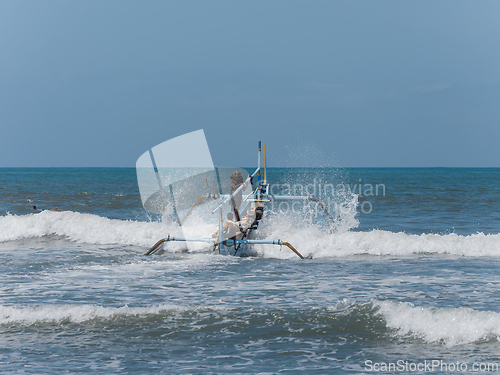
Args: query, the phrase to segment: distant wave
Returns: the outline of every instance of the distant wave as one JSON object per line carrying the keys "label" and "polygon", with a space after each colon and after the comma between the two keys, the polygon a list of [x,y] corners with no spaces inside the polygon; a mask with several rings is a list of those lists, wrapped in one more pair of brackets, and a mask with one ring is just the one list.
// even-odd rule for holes
{"label": "distant wave", "polygon": [[[310,255],[314,258],[340,257],[363,254],[377,256],[407,256],[413,254],[448,254],[461,256],[480,257],[485,256],[500,257],[500,234],[491,235],[480,233],[466,236],[454,234],[424,234],[418,235],[378,230],[366,232],[353,232],[346,229],[331,232],[325,227],[301,221],[296,217],[290,217],[282,215],[271,215],[264,218],[259,227],[258,234],[260,238],[271,239],[279,239],[289,242],[304,255]],[[85,214],[69,211],[58,212],[44,211],[37,214],[0,216],[0,242],[14,241],[25,238],[34,238],[55,235],[63,237],[73,242],[102,245],[106,244],[129,245],[147,248],[169,234],[178,235],[179,227],[173,223],[128,221],[104,218],[93,214]],[[278,258],[296,258],[295,254],[285,249],[281,250],[279,246],[261,245],[256,248],[260,256]],[[198,237],[210,237],[215,228],[200,222],[190,227],[183,227],[185,236]],[[169,243],[166,251],[178,251],[183,245],[179,243]],[[201,251],[209,251],[210,246],[200,243],[198,247],[190,248]]]}

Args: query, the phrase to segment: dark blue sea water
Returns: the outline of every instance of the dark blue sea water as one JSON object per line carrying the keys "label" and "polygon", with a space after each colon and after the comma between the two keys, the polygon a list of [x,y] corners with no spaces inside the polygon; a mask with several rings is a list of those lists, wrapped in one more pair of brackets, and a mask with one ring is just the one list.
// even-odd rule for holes
{"label": "dark blue sea water", "polygon": [[[152,244],[176,229],[172,221],[143,211],[134,168],[55,168],[5,168],[0,170],[0,373],[33,374],[86,372],[109,373],[256,373],[325,374],[348,373],[448,373],[481,372],[498,373],[500,337],[500,169],[448,168],[344,168],[267,169],[273,194],[311,194],[321,198],[336,220],[333,225],[319,208],[301,204],[270,204],[258,230],[261,238],[286,240],[311,259],[302,260],[286,248],[258,246],[258,257],[237,258],[212,254],[211,248],[203,245],[188,250],[180,244],[168,245],[164,254],[148,257],[142,255]],[[208,234],[215,229],[201,225],[193,229]]]}

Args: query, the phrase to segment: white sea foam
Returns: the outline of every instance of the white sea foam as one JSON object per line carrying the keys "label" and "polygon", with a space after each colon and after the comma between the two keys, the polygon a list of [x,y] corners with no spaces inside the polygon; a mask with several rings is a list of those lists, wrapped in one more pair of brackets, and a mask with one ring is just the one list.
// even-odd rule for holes
{"label": "white sea foam", "polygon": [[[425,234],[417,235],[379,230],[364,232],[341,231],[331,232],[323,227],[305,222],[296,217],[288,217],[284,215],[268,215],[262,220],[257,231],[259,238],[288,241],[305,256],[310,255],[315,258],[339,257],[364,254],[371,255],[407,256],[413,254],[446,254],[476,257],[487,256],[500,257],[500,234],[491,235],[480,233],[466,236],[454,234]],[[12,241],[24,238],[41,237],[51,235],[58,235],[78,243],[96,244],[101,245],[109,244],[138,246],[147,248],[168,235],[183,235],[187,237],[210,237],[215,228],[202,222],[192,221],[190,226],[184,226],[182,234],[178,226],[170,223],[127,221],[110,219],[91,214],[84,214],[68,211],[61,212],[45,211],[37,214],[21,215],[8,215],[0,217],[0,242]],[[295,258],[296,254],[286,249],[271,245],[259,245],[256,250],[264,257]],[[211,247],[204,243],[193,244],[189,249],[197,251],[209,251]],[[170,243],[167,251],[177,251],[186,246],[179,243]]]}
{"label": "white sea foam", "polygon": [[386,321],[387,327],[396,330],[397,334],[403,336],[412,336],[430,343],[442,343],[448,346],[452,346],[495,339],[500,341],[500,313],[488,311],[479,311],[468,308],[450,308],[416,307],[408,303],[385,301],[375,302],[375,306],[379,308],[378,312]]}
{"label": "white sea foam", "polygon": [[106,218],[91,214],[85,214],[69,211],[58,212],[44,211],[38,214],[20,215],[8,215],[0,217],[0,242],[12,241],[23,238],[40,237],[51,235],[57,235],[65,237],[72,241],[91,244],[108,244],[131,245],[149,247],[165,234],[174,233],[179,229],[174,225],[169,225],[165,223],[150,222],[125,221]]}
{"label": "white sea foam", "polygon": [[[314,258],[337,257],[356,255],[376,255],[407,256],[413,254],[445,254],[476,257],[485,256],[500,257],[500,234],[488,235],[481,233],[466,236],[454,234],[427,234],[415,235],[402,232],[397,233],[381,230],[375,230],[367,232],[355,232],[351,231],[331,232],[317,225],[310,225],[295,218],[278,215],[265,219],[259,228],[264,239],[279,239],[289,242],[305,256],[310,255]],[[275,247],[261,246],[258,250],[265,256],[283,258],[294,258],[295,254]]]}
{"label": "white sea foam", "polygon": [[500,235],[486,235],[481,233],[465,236],[454,234],[441,235],[435,234],[427,234],[415,235],[378,230],[367,232],[350,232],[338,234],[324,235],[311,240],[315,245],[311,253],[316,257],[353,255],[358,254],[406,256],[412,254],[447,254],[463,256],[491,256],[495,257],[500,256]]}
{"label": "white sea foam", "polygon": [[159,305],[144,307],[131,307],[127,306],[117,307],[107,307],[92,305],[78,305],[49,305],[20,307],[0,306],[0,324],[17,324],[30,325],[44,322],[49,323],[58,323],[62,322],[81,323],[94,319],[111,319],[121,317],[128,317],[154,315],[169,313],[180,313],[188,311],[198,311],[213,310],[215,311],[224,310],[224,307],[198,306],[187,306],[163,304]]}

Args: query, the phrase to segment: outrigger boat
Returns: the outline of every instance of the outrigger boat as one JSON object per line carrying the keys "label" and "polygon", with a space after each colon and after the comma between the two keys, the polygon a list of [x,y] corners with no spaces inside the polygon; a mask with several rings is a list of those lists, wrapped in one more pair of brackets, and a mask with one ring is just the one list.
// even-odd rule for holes
{"label": "outrigger boat", "polygon": [[[266,210],[266,205],[273,200],[307,200],[317,203],[331,220],[336,221],[328,212],[325,207],[317,198],[306,196],[281,196],[269,194],[269,184],[267,178],[267,167],[265,147],[261,148],[262,144],[259,140],[257,169],[243,181],[240,170],[235,170],[231,176],[231,194],[225,194],[208,192],[196,198],[191,193],[191,199],[185,200],[194,202],[188,210],[184,201],[184,217],[179,221],[179,214],[182,210],[176,210],[174,206],[179,205],[180,199],[176,199],[171,183],[167,189],[162,188],[160,173],[156,165],[153,166],[161,190],[143,199],[144,208],[149,209],[152,205],[151,201],[162,199],[170,199],[170,203],[173,204],[176,219],[181,226],[195,210],[203,205],[211,202],[209,211],[212,216],[217,215],[218,228],[211,238],[190,238],[169,235],[161,239],[144,254],[148,256],[162,252],[166,242],[194,242],[210,244],[214,253],[241,257],[258,255],[252,248],[255,245],[275,245],[287,247],[303,260],[303,255],[288,242],[280,240],[257,239],[257,230]],[[193,186],[193,178],[198,181],[205,180],[206,188],[210,188],[207,173],[213,173],[210,168],[192,177],[185,179],[183,186]],[[219,188],[222,193],[221,176],[224,172],[219,168],[216,172]],[[264,164],[262,177],[261,158],[262,150]],[[148,155],[152,158],[154,163],[153,153],[150,151]],[[139,176],[140,158],[138,164],[138,180]],[[186,191],[185,187],[179,191]],[[224,217],[223,212],[228,214]],[[166,203],[160,206],[165,207]]]}

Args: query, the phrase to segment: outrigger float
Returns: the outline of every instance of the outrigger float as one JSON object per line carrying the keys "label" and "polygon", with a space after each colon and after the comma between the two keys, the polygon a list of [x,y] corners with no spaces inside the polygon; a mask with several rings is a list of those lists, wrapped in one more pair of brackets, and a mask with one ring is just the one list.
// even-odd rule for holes
{"label": "outrigger float", "polygon": [[[335,221],[322,203],[316,198],[308,196],[283,196],[268,194],[269,186],[267,178],[267,169],[265,143],[263,150],[263,177],[261,173],[261,141],[258,145],[258,165],[254,172],[243,181],[240,171],[234,171],[231,177],[231,194],[207,193],[200,196],[195,200],[192,196],[194,203],[185,213],[183,219],[179,220],[178,212],[175,212],[178,222],[181,226],[193,212],[205,202],[215,202],[212,206],[211,215],[218,216],[218,228],[211,238],[186,238],[178,236],[168,236],[161,239],[143,255],[148,256],[162,252],[166,242],[194,242],[211,244],[213,253],[242,257],[258,255],[251,248],[255,245],[275,245],[287,247],[303,260],[303,255],[289,243],[280,239],[275,240],[257,239],[257,230],[265,212],[266,204],[275,200],[308,200],[316,203],[323,210],[330,220]],[[251,187],[251,191],[243,197],[242,193]],[[222,212],[230,210],[225,218]],[[220,189],[221,184],[219,174],[217,174]],[[206,186],[210,187],[208,181],[205,177]],[[143,201],[145,209],[149,203]],[[158,170],[155,165],[154,170],[158,175]],[[169,186],[171,193],[173,187]],[[257,180],[254,188],[255,179]]]}

